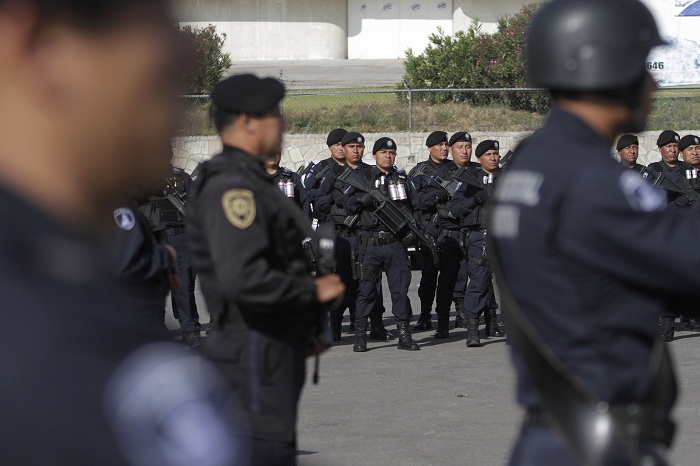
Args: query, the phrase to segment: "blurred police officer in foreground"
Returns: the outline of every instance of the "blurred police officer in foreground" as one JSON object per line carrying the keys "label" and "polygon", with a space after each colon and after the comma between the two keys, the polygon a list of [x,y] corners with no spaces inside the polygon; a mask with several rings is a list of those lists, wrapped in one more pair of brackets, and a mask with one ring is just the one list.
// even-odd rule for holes
{"label": "blurred police officer in foreground", "polygon": [[[441,229],[437,223],[438,209],[443,208],[449,200],[449,194],[445,189],[431,182],[430,175],[420,174],[421,165],[426,167],[429,173],[434,173],[444,179],[449,177],[457,170],[457,166],[449,159],[448,140],[447,133],[443,131],[434,131],[426,139],[426,146],[429,152],[429,157],[426,161],[420,162],[410,171],[409,176],[412,184],[415,188],[412,203],[419,223],[424,230],[425,234],[437,241]],[[421,330],[432,329],[431,313],[434,299],[438,316],[438,330],[435,335],[436,338],[446,338],[448,333],[446,317],[449,318],[449,311],[452,301],[452,294],[456,278],[449,274],[449,281],[443,278],[441,287],[439,281],[439,264],[435,264],[431,253],[427,248],[421,247],[422,259],[421,279],[418,290],[420,301],[420,315],[413,330]]]}
{"label": "blurred police officer in foreground", "polygon": [[229,76],[213,88],[211,114],[224,146],[223,151],[204,164],[195,184],[189,204],[187,221],[189,241],[214,328],[202,350],[221,370],[242,402],[242,415],[250,422],[253,445],[253,464],[296,465],[296,429],[297,407],[304,381],[306,356],[322,350],[317,337],[323,304],[331,304],[342,299],[344,288],[337,274],[312,278],[302,245],[304,239],[313,235],[308,219],[298,207],[271,181],[264,168],[264,161],[280,153],[285,124],[279,105],[285,93],[283,83],[271,78],[261,79],[249,74]]}
{"label": "blurred police officer in foreground", "polygon": [[[697,310],[700,281],[700,251],[696,246],[700,231],[700,217],[684,210],[667,209],[664,196],[609,156],[609,148],[620,133],[642,131],[648,118],[654,81],[646,70],[646,57],[653,47],[663,44],[650,11],[638,0],[556,0],[546,3],[534,17],[527,38],[529,86],[550,88],[555,103],[544,126],[522,145],[497,188],[491,222],[501,287],[515,298],[506,311],[534,328],[530,338],[517,340],[513,347],[518,380],[518,400],[527,410],[527,417],[511,458],[511,465],[571,465],[586,462],[592,464],[665,464],[663,453],[673,436],[668,413],[676,393],[670,363],[663,364],[667,350],[654,333],[659,315],[682,299]],[[559,359],[558,379],[542,378],[543,356]],[[566,410],[584,405],[560,401],[587,398],[585,411]],[[567,147],[565,156],[551,158],[550,147]],[[584,418],[597,420],[596,426],[571,423]],[[673,237],[673,247],[658,247],[668,242]],[[520,333],[521,325],[510,336]]]}
{"label": "blurred police officer in foreground", "polygon": [[[356,335],[353,352],[367,352],[366,327],[368,316],[375,309],[380,298],[377,284],[381,283],[382,271],[386,273],[392,301],[392,312],[396,318],[399,332],[398,348],[412,351],[420,349],[412,340],[410,322],[412,313],[408,290],[411,279],[410,261],[402,242],[406,237],[398,237],[389,232],[374,212],[378,207],[369,193],[351,187],[346,196],[346,206],[349,214],[361,214],[360,225],[361,230],[358,236],[358,252],[359,284],[356,313]],[[390,138],[382,137],[375,142],[372,150],[377,166],[358,173],[358,177],[363,179],[368,187],[378,190],[388,198],[390,202],[402,205],[410,216],[411,191],[405,172],[394,167],[396,155],[396,142]]]}
{"label": "blurred police officer in foreground", "polygon": [[639,152],[639,142],[637,136],[630,134],[624,134],[617,140],[616,148],[621,164],[628,169],[634,170],[638,173],[642,173],[646,167],[644,165],[637,163]]}
{"label": "blurred police officer in foreground", "polygon": [[[94,0],[87,2],[60,0],[0,0],[0,161],[0,209],[5,222],[0,239],[0,282],[5,333],[0,344],[0,414],[0,465],[37,464],[234,464],[238,443],[232,442],[216,397],[215,380],[204,364],[172,343],[163,343],[145,316],[130,310],[123,300],[100,236],[114,229],[113,210],[124,201],[122,194],[140,186],[156,184],[167,172],[171,155],[170,138],[177,128],[181,74],[181,48],[164,0]],[[198,432],[197,436],[180,435],[183,424]],[[164,387],[177,387],[176,396],[164,396]]]}

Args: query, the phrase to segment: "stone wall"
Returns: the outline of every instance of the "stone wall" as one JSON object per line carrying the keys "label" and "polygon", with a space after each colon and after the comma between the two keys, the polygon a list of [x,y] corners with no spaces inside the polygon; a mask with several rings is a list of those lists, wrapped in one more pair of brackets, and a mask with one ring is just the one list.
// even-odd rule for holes
{"label": "stone wall", "polygon": [[[318,161],[330,156],[325,141],[327,135],[297,135],[289,134],[284,137],[282,160],[282,166],[295,170],[308,161]],[[185,137],[173,139],[173,164],[190,172],[202,161],[221,151],[222,145],[217,137]],[[424,142],[429,133],[403,133],[390,135],[398,144],[396,165],[409,171],[417,162],[427,159],[427,151]],[[474,146],[484,139],[495,139],[499,141],[502,149],[501,154],[504,155],[509,149],[513,149],[521,139],[531,133],[525,132],[473,132],[472,136],[474,141]],[[660,155],[655,144],[659,132],[644,132],[639,135],[640,145],[639,163],[646,164],[660,160]],[[372,160],[371,149],[374,141],[385,134],[374,134],[366,133],[367,147],[365,151],[365,160]],[[552,147],[552,156],[565,156],[567,149]],[[688,134],[688,131],[680,131],[681,136]],[[611,153],[616,152],[611,147]]]}

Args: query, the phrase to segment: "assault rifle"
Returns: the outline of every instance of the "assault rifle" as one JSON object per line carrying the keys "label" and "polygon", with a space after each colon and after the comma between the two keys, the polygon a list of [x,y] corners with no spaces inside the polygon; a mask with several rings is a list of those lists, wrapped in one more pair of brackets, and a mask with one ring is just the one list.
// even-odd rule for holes
{"label": "assault rifle", "polygon": [[[680,176],[676,179],[662,172],[658,173],[649,173],[656,178],[652,184],[666,191],[678,193],[686,196],[693,205],[700,202],[700,183],[697,178],[689,179]],[[649,171],[645,169],[642,174]]]}
{"label": "assault rifle", "polygon": [[302,185],[304,183],[304,179],[308,173],[312,170],[315,165],[313,161],[309,161],[297,169],[297,173],[302,181]]}
{"label": "assault rifle", "polygon": [[420,230],[415,220],[410,213],[407,212],[392,201],[378,189],[369,187],[352,169],[346,168],[337,178],[337,180],[368,194],[372,197],[376,208],[373,212],[378,219],[383,224],[395,235],[400,236],[408,231],[414,234],[418,240],[422,243],[430,250],[434,263],[438,264],[439,258],[435,241],[425,236]]}
{"label": "assault rifle", "polygon": [[429,182],[445,189],[451,198],[461,183],[466,183],[481,189],[484,188],[483,184],[473,175],[463,167],[461,167],[448,178],[446,179],[439,176],[431,167],[426,164],[422,164],[416,171],[414,176],[423,176],[428,178]]}
{"label": "assault rifle", "polygon": [[186,198],[184,194],[180,193],[178,190],[171,186],[170,182],[166,179],[165,190],[167,199],[176,210],[184,217],[186,216],[185,211]]}

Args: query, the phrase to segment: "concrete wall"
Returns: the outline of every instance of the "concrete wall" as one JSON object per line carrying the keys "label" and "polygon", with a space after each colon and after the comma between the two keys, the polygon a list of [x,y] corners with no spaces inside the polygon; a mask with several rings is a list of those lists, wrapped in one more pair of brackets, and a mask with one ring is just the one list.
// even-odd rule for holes
{"label": "concrete wall", "polygon": [[226,52],[230,53],[233,60],[314,59],[342,59],[347,57],[347,13],[346,0],[176,0],[176,16],[183,25],[203,27],[213,23],[219,31],[227,34]]}
{"label": "concrete wall", "polygon": [[[289,135],[285,136],[282,158],[282,166],[295,170],[308,161],[316,162],[331,156],[325,144],[326,135]],[[217,137],[186,137],[173,139],[173,164],[190,172],[195,168],[198,163],[209,158],[221,150],[222,145]],[[429,133],[402,133],[390,135],[398,144],[396,165],[409,171],[416,163],[427,159],[428,155],[424,142]],[[528,132],[473,132],[474,146],[484,139],[494,139],[500,142],[502,155],[514,148],[521,139],[529,134]],[[660,154],[655,144],[659,131],[639,133],[640,146],[638,163],[647,164],[660,160]],[[364,159],[373,161],[371,154],[371,147],[375,140],[387,134],[365,134],[368,141]],[[552,156],[556,157],[559,149],[553,148]],[[689,131],[680,131],[681,135],[689,134]],[[615,149],[611,148],[611,154]]]}
{"label": "concrete wall", "polygon": [[477,17],[482,24],[481,31],[491,33],[496,32],[498,19],[503,16],[516,14],[525,5],[535,1],[519,0],[453,0],[454,4],[453,21],[453,29],[455,33],[460,30],[467,31],[473,19]]}

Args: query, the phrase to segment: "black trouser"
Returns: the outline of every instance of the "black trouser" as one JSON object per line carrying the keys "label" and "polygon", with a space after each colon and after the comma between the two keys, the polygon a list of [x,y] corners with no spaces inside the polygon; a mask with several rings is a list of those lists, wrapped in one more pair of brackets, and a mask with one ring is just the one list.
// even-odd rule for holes
{"label": "black trouser", "polygon": [[182,333],[200,331],[199,317],[195,297],[195,286],[196,274],[191,255],[187,246],[186,238],[186,234],[182,233],[180,234],[168,237],[168,243],[175,248],[177,255],[176,265],[180,281],[180,287],[171,293],[172,308],[174,316],[179,320]]}
{"label": "black trouser", "polygon": [[299,341],[283,341],[253,330],[224,333],[217,328],[206,341],[203,350],[207,358],[214,362],[229,383],[240,404],[238,415],[242,421],[248,424],[252,447],[252,465],[296,465],[296,436],[297,410],[305,376],[306,343]]}
{"label": "black trouser", "polygon": [[463,258],[460,263],[458,274],[453,293],[453,300],[456,301],[463,300],[468,282],[468,262],[466,258]]}
{"label": "black trouser", "polygon": [[468,237],[468,270],[469,282],[467,286],[464,298],[464,308],[468,319],[478,319],[483,312],[495,305],[493,284],[492,281],[492,273],[489,267],[486,263],[486,258],[484,254],[484,231],[471,231]]}
{"label": "black trouser", "polygon": [[420,250],[422,258],[421,278],[418,289],[418,294],[420,301],[420,306],[421,316],[425,315],[427,317],[431,312],[436,293],[438,277],[438,268],[434,263],[433,256],[430,250],[422,246]]}
{"label": "black trouser", "polygon": [[436,312],[439,319],[448,319],[450,310],[452,303],[452,299],[459,273],[461,260],[464,256],[459,244],[459,240],[450,236],[442,236],[440,240],[441,250],[441,256],[436,293]]}
{"label": "black trouser", "polygon": [[360,278],[357,301],[356,316],[357,320],[367,318],[372,311],[378,307],[380,297],[377,284],[381,282],[381,272],[383,271],[387,274],[388,286],[391,294],[392,312],[397,320],[411,320],[412,312],[408,291],[411,279],[410,262],[405,248],[397,241],[384,245],[375,245],[370,242],[364,248],[361,241],[369,239],[369,233],[362,232],[359,247],[363,253],[362,260],[363,267],[375,270],[375,276],[371,277],[363,271]]}
{"label": "black trouser", "polygon": [[352,254],[357,248],[356,236],[336,236],[336,247],[335,251],[336,257],[336,271],[345,286],[344,306],[337,311],[342,315],[345,308],[354,309],[356,304],[358,281],[353,278],[353,267]]}

